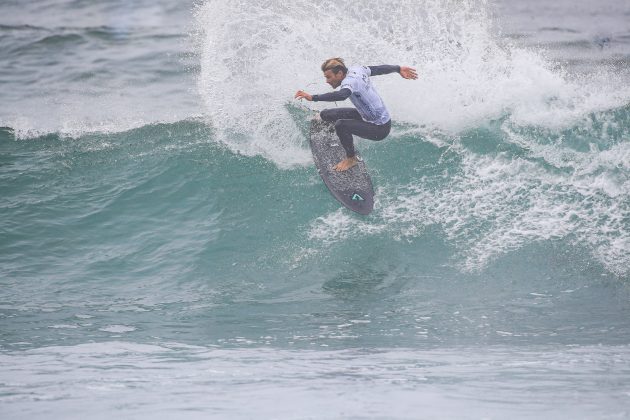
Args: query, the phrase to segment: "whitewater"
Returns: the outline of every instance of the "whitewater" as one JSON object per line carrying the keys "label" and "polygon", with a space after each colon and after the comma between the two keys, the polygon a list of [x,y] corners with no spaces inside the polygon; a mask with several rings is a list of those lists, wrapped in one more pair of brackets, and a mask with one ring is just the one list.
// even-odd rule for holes
{"label": "whitewater", "polygon": [[[630,418],[630,16],[628,2],[616,0],[597,2],[385,0],[373,4],[324,0],[270,1],[105,1],[47,0],[35,2],[8,1],[0,5],[0,204],[0,416],[13,419],[84,418],[288,419],[547,418]],[[315,94],[330,91],[318,68],[324,59],[338,56],[355,65],[401,64],[416,67],[420,78],[412,83],[392,74],[372,79],[393,117],[392,134],[383,142],[354,141],[371,173],[377,197],[372,215],[360,216],[340,207],[322,183],[312,163],[307,137],[310,117],[323,107],[350,105],[293,101],[298,88]]]}

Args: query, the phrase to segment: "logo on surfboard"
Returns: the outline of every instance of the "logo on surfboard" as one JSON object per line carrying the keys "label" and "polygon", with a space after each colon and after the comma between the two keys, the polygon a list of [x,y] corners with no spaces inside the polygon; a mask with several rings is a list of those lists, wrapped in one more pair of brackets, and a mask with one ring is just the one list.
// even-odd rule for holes
{"label": "logo on surfboard", "polygon": [[352,200],[355,201],[364,201],[364,198],[359,195],[358,193],[354,193],[353,197],[352,195]]}

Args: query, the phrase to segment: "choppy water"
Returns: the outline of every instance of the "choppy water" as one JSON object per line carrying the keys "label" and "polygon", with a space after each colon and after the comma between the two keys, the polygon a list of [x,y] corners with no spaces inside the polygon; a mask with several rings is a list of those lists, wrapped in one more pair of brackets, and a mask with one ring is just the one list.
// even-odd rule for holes
{"label": "choppy water", "polygon": [[[630,8],[626,2],[516,2],[384,1],[374,5],[322,1],[270,2],[137,2],[3,1],[0,35],[0,189],[0,415],[7,418],[282,418],[414,419],[419,418],[630,418]],[[421,77],[413,83],[392,75],[374,79],[394,118],[394,129],[387,142],[357,142],[371,171],[377,194],[376,210],[367,218],[347,212],[332,199],[313,168],[305,136],[311,109],[290,99],[295,90],[326,91],[318,66],[323,58],[334,55],[365,64],[399,63],[417,66]]]}

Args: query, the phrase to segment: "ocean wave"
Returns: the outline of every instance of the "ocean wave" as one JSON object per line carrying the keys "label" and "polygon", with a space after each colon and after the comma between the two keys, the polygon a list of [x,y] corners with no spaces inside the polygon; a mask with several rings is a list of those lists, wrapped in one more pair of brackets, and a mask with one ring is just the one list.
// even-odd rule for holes
{"label": "ocean wave", "polygon": [[50,49],[57,49],[70,48],[81,44],[86,41],[85,37],[77,33],[64,33],[60,34],[53,34],[45,36],[34,41],[30,41],[12,48],[10,54],[13,56],[18,56],[37,51],[41,51],[47,54],[50,52]]}
{"label": "ocean wave", "polygon": [[[597,261],[619,277],[627,277],[630,264],[630,195],[630,147],[627,141],[630,135],[628,106],[591,116],[584,124],[561,131],[522,128],[518,135],[510,130],[509,117],[492,127],[474,130],[433,144],[439,150],[439,160],[434,162],[435,154],[413,161],[396,163],[408,169],[423,168],[401,182],[393,183],[384,175],[378,192],[375,215],[369,220],[358,219],[340,211],[330,213],[311,222],[309,237],[324,244],[352,241],[358,237],[391,237],[397,240],[423,238],[434,226],[441,231],[444,241],[457,249],[451,261],[465,271],[476,272],[484,270],[503,255],[536,243],[561,241],[577,249],[587,249]],[[395,153],[413,153],[413,144],[407,143],[386,154],[390,165],[396,160]],[[376,160],[384,158],[382,148]],[[383,164],[385,174],[392,170]],[[400,181],[400,171],[395,171],[396,177]],[[366,162],[373,164],[368,154]]]}
{"label": "ocean wave", "polygon": [[[375,212],[365,219],[339,208],[313,173],[310,162],[286,168],[259,157],[236,153],[216,136],[216,127],[209,126],[203,118],[168,123],[148,124],[129,130],[83,132],[78,136],[61,133],[22,137],[6,127],[0,133],[5,149],[25,147],[50,153],[57,171],[92,171],[93,166],[113,177],[106,184],[117,183],[116,168],[123,164],[131,178],[145,179],[144,171],[157,174],[150,184],[160,183],[163,193],[175,187],[166,173],[186,173],[188,159],[195,159],[211,170],[204,177],[221,201],[220,213],[233,205],[239,208],[239,218],[246,220],[256,217],[289,220],[300,233],[297,237],[285,237],[287,225],[279,231],[270,255],[284,252],[281,243],[289,242],[296,252],[287,258],[291,265],[306,263],[328,249],[365,238],[377,241],[421,240],[435,234],[451,249],[448,263],[464,272],[480,273],[510,254],[539,243],[561,243],[566,247],[584,250],[608,271],[621,278],[627,277],[630,264],[630,228],[627,216],[630,211],[630,184],[629,109],[623,107],[592,116],[573,128],[557,131],[514,127],[508,117],[456,136],[428,131],[420,127],[396,126],[390,140],[380,143],[358,142],[365,160],[372,171],[377,193]],[[122,191],[115,188],[109,204],[97,212],[110,213]],[[33,176],[47,178],[48,162],[39,176],[37,166],[32,166]],[[166,201],[158,206],[165,212],[171,211],[177,203]],[[141,194],[149,186],[140,183],[129,194]],[[263,210],[255,200],[262,193],[268,201]],[[297,119],[298,124],[308,124],[305,115]],[[298,204],[291,199],[295,196],[303,197]],[[305,144],[300,153],[309,156]],[[279,193],[283,199],[273,199]]]}

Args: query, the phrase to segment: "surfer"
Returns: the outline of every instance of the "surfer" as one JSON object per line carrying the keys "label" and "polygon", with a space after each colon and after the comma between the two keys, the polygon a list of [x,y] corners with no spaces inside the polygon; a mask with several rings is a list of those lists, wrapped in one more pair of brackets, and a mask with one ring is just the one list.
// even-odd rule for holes
{"label": "surfer", "polygon": [[333,169],[337,171],[344,171],[350,169],[358,163],[353,143],[353,135],[372,140],[382,140],[388,136],[391,128],[391,118],[382,100],[371,83],[369,77],[397,72],[405,79],[417,79],[417,74],[415,68],[395,65],[363,66],[354,66],[346,67],[343,58],[332,58],[325,61],[321,67],[327,82],[334,89],[341,87],[339,91],[316,95],[312,95],[300,89],[295,95],[295,99],[305,99],[309,101],[324,101],[328,102],[341,101],[349,98],[356,108],[336,108],[321,110],[320,115],[323,120],[334,123],[335,130],[346,152],[347,157],[336,165]]}

